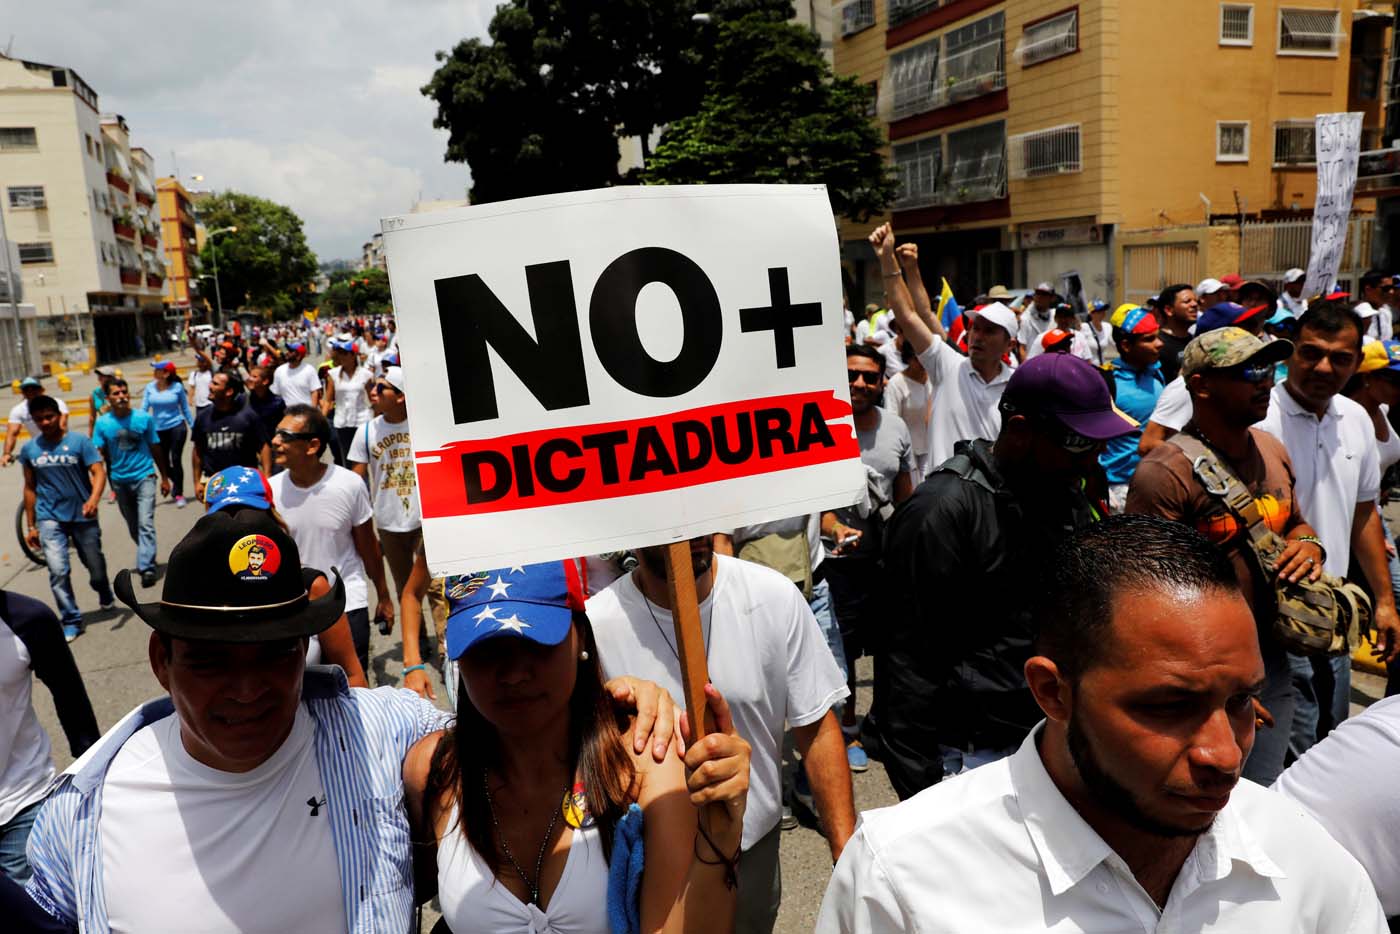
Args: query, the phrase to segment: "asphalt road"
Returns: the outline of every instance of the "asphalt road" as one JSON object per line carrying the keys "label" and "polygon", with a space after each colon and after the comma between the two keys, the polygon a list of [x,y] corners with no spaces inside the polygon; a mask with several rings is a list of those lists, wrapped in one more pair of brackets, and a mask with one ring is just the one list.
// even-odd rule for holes
{"label": "asphalt road", "polygon": [[[150,671],[147,654],[150,629],[125,607],[99,612],[97,599],[74,555],[74,589],[88,629],[71,647],[87,686],[100,726],[105,730],[138,704],[163,693]],[[812,931],[830,870],[830,853],[824,839],[810,820],[782,836],[781,851],[783,902],[776,930],[784,934]],[[12,531],[0,531],[0,587],[31,596],[53,606],[45,569],[29,562],[19,549]],[[123,567],[134,567],[135,549],[115,504],[104,500],[99,516],[109,576]],[[204,512],[196,501],[182,509],[165,500],[156,509],[159,566],[162,580],[169,551]],[[402,666],[397,630],[387,638],[372,632],[371,654],[372,680],[375,685],[399,685]],[[872,761],[868,772],[852,776],[858,812],[897,803],[880,763]],[[34,691],[34,702],[42,723],[54,739],[54,757],[61,769],[72,761],[47,692],[41,685]],[[59,393],[75,410],[69,429],[87,433],[86,399],[96,381],[90,376],[73,375],[73,391]],[[1356,712],[1383,695],[1384,680],[1359,671],[1354,673],[1352,711]],[[0,471],[0,504],[11,511],[21,500],[23,480],[18,466]],[[871,668],[868,658],[858,664],[857,710],[863,713],[869,704]],[[134,361],[122,367],[137,394],[148,376],[144,361]],[[158,600],[162,584],[159,579],[153,588],[137,591],[145,599]],[[434,670],[439,705],[446,707],[445,692]],[[173,357],[182,368],[193,363],[188,355]],[[53,381],[45,382],[50,391],[57,388]]]}

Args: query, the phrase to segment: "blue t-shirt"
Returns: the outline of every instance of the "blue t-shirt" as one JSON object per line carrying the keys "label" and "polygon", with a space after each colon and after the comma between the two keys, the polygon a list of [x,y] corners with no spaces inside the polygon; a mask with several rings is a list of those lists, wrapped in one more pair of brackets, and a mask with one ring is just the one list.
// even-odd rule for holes
{"label": "blue t-shirt", "polygon": [[69,431],[58,442],[50,442],[41,436],[28,441],[20,451],[19,461],[33,469],[36,480],[36,519],[68,522],[91,521],[82,515],[82,505],[93,493],[88,470],[92,464],[101,462],[101,454],[87,437]]}
{"label": "blue t-shirt", "polygon": [[154,416],[157,430],[162,431],[184,424],[188,426],[193,424],[193,414],[189,406],[188,395],[183,382],[173,382],[164,390],[160,390],[153,380],[143,390],[142,408]]}
{"label": "blue t-shirt", "polygon": [[132,483],[143,480],[154,472],[154,462],[150,446],[159,442],[154,420],[150,413],[131,409],[125,419],[120,419],[112,412],[100,416],[94,426],[93,440],[96,446],[109,455],[109,472],[112,482]]}
{"label": "blue t-shirt", "polygon": [[1132,369],[1116,359],[1111,366],[1115,387],[1115,405],[1139,422],[1140,427],[1129,434],[1109,440],[1100,461],[1110,484],[1128,484],[1140,459],[1138,452],[1143,426],[1148,421],[1165,384],[1159,363],[1145,370]]}

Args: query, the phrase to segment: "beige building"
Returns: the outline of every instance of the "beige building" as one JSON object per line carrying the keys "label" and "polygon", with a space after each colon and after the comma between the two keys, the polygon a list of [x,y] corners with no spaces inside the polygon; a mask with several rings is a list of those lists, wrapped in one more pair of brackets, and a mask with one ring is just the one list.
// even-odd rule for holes
{"label": "beige building", "polygon": [[25,298],[35,306],[39,348],[44,360],[66,365],[127,357],[138,353],[138,333],[150,348],[162,329],[162,289],[164,273],[152,162],[145,150],[132,146],[126,122],[119,115],[101,115],[97,93],[72,69],[0,56],[0,177],[6,190],[1,208],[10,238],[18,243]]}
{"label": "beige building", "polygon": [[[870,84],[875,112],[888,131],[890,157],[902,186],[890,218],[900,236],[919,242],[926,277],[945,276],[964,300],[996,283],[1024,287],[1048,280],[1063,292],[1113,301],[1144,298],[1166,284],[1233,272],[1266,277],[1306,262],[1308,227],[1315,194],[1313,119],[1318,112],[1363,111],[1363,150],[1379,139],[1384,54],[1393,5],[1343,0],[1256,0],[1252,2],[1101,0],[850,0],[837,6],[836,70]],[[881,299],[878,274],[863,238],[870,224],[842,226],[844,264],[853,305]],[[1363,219],[1343,267],[1343,280],[1368,264],[1369,232]],[[1363,216],[1374,204],[1359,199],[1354,210]]]}

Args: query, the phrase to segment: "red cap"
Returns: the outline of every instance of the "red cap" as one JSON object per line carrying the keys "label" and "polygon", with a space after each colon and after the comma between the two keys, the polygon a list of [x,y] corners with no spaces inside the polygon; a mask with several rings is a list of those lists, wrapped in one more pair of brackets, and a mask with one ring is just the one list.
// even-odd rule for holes
{"label": "red cap", "polygon": [[1219,281],[1223,284],[1232,289],[1239,288],[1245,281],[1240,275],[1231,273],[1220,277]]}

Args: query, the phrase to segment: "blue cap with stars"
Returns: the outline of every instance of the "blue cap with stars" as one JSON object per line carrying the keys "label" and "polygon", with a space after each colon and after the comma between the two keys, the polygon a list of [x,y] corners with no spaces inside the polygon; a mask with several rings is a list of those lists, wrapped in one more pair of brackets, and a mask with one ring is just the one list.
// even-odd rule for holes
{"label": "blue cap with stars", "polygon": [[448,658],[456,660],[478,643],[495,637],[522,637],[543,645],[555,646],[565,639],[571,627],[573,613],[584,609],[583,591],[577,568],[573,560],[502,568],[490,571],[450,577],[445,581],[444,590],[450,606],[446,632]]}
{"label": "blue cap with stars", "polygon": [[266,480],[258,470],[241,466],[233,466],[218,472],[207,480],[205,491],[205,501],[209,512],[214,512],[233,505],[244,505],[267,511],[272,506],[272,496]]}

